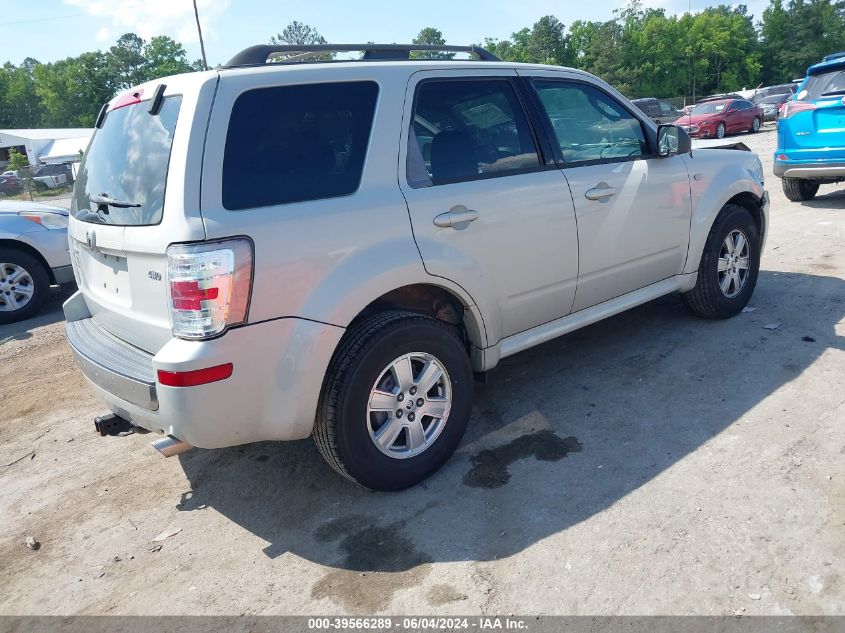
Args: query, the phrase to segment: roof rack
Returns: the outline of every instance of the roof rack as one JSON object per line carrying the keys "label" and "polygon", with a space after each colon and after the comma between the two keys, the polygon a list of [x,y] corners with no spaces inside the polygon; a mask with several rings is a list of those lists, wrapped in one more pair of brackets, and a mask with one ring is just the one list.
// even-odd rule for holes
{"label": "roof rack", "polygon": [[[223,68],[258,65],[270,63],[296,63],[311,60],[316,57],[323,56],[328,53],[363,51],[362,61],[408,61],[412,51],[427,52],[445,52],[449,53],[462,52],[469,53],[481,61],[501,61],[497,56],[478,46],[423,45],[411,44],[327,44],[323,45],[255,45],[241,51],[226,63]],[[282,55],[289,56],[274,62],[274,59]]]}

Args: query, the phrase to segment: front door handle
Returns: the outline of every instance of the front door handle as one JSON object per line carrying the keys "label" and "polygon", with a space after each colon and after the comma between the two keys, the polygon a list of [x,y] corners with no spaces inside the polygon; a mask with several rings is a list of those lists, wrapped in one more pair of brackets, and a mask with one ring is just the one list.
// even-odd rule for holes
{"label": "front door handle", "polygon": [[449,212],[443,213],[436,216],[433,221],[436,226],[441,227],[462,228],[469,223],[478,219],[479,215],[477,211],[461,206],[457,206],[452,208]]}
{"label": "front door handle", "polygon": [[590,200],[605,202],[612,196],[616,194],[617,192],[616,188],[609,186],[606,182],[602,182],[585,192],[585,197]]}

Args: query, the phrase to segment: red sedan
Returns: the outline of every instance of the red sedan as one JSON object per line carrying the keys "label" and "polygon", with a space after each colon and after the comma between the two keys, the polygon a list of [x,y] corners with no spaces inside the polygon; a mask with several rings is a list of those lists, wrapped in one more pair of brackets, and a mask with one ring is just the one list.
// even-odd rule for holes
{"label": "red sedan", "polygon": [[695,106],[689,114],[677,120],[676,124],[686,130],[691,137],[708,138],[723,138],[727,135],[742,132],[758,132],[765,118],[762,108],[744,99],[726,99],[703,102]]}

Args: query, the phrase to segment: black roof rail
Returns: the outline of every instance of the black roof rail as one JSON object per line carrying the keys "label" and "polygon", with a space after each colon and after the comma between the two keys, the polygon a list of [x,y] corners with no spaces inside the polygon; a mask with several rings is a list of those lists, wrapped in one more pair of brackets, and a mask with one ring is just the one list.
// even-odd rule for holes
{"label": "black roof rail", "polygon": [[299,62],[330,53],[363,51],[362,61],[408,61],[412,51],[429,52],[445,52],[450,53],[463,52],[471,54],[481,61],[501,61],[497,56],[478,46],[424,45],[408,44],[326,44],[322,45],[255,45],[240,51],[222,67],[226,68],[267,64],[272,61],[272,57],[281,54],[289,54],[290,58],[278,60],[284,63]]}

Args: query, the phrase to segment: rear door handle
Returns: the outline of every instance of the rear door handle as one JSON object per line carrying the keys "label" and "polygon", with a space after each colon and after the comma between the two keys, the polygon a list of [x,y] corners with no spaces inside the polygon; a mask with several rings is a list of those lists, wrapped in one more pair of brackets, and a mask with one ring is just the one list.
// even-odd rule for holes
{"label": "rear door handle", "polygon": [[478,219],[480,214],[476,211],[459,205],[453,208],[448,212],[437,215],[433,220],[434,226],[443,227],[460,228]]}
{"label": "rear door handle", "polygon": [[603,182],[585,192],[585,197],[590,200],[605,202],[612,196],[616,194],[617,192],[616,188],[609,186],[607,183]]}

